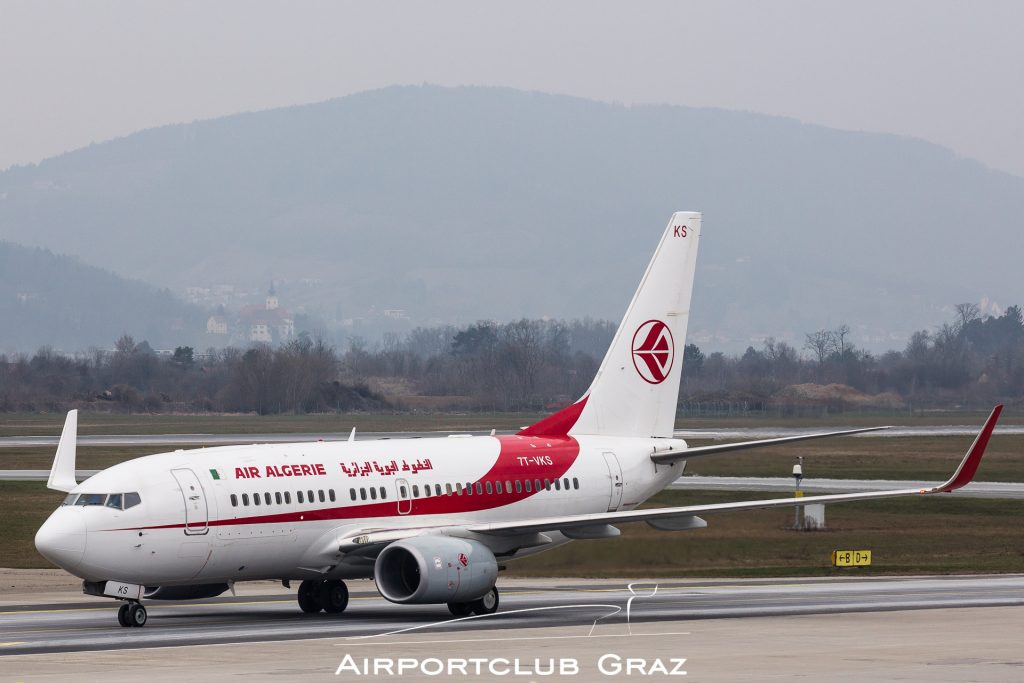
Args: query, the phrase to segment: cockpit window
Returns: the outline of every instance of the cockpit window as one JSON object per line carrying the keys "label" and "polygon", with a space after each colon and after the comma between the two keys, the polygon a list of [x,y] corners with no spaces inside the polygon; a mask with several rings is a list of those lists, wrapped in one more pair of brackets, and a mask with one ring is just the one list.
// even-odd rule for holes
{"label": "cockpit window", "polygon": [[131,508],[141,503],[141,498],[137,492],[129,492],[131,493],[99,494],[92,493],[76,494],[70,494],[64,500],[63,505],[70,506],[104,506],[118,510]]}
{"label": "cockpit window", "polygon": [[80,495],[75,504],[78,506],[103,506],[108,494],[95,494],[85,493]]}

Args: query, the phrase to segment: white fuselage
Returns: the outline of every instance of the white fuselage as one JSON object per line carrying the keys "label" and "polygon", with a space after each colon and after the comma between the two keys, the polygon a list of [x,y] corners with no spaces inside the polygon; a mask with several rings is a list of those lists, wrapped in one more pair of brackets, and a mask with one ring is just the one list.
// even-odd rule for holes
{"label": "white fuselage", "polygon": [[[372,576],[372,558],[339,550],[339,541],[365,531],[454,526],[633,509],[680,475],[683,464],[655,465],[649,457],[656,447],[686,448],[682,440],[614,437],[455,436],[442,438],[231,446],[155,454],[116,465],[79,484],[67,500],[92,504],[66,504],[57,509],[40,530],[37,544],[48,549],[47,557],[70,572],[89,581],[115,580],[150,586],[198,584],[259,579],[350,578]],[[542,537],[482,539],[500,559],[509,559],[551,548],[569,540],[557,532]],[[140,503],[119,510],[82,495],[137,493]]]}

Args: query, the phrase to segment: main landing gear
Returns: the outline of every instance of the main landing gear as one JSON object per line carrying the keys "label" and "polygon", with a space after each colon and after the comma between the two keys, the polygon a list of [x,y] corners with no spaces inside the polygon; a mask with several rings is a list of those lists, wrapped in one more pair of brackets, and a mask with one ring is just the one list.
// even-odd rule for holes
{"label": "main landing gear", "polygon": [[138,602],[129,601],[122,604],[118,611],[118,622],[123,627],[143,627],[147,622],[148,616],[146,608],[142,604]]}
{"label": "main landing gear", "polygon": [[480,616],[496,613],[499,603],[499,595],[496,587],[492,587],[490,591],[476,600],[468,602],[452,602],[447,604],[451,614],[457,617],[464,617],[473,614]]}
{"label": "main landing gear", "polygon": [[300,583],[297,595],[298,604],[301,610],[306,613],[316,613],[322,610],[328,613],[341,613],[346,609],[349,599],[349,594],[346,584],[339,580],[331,580],[319,581],[305,580]]}

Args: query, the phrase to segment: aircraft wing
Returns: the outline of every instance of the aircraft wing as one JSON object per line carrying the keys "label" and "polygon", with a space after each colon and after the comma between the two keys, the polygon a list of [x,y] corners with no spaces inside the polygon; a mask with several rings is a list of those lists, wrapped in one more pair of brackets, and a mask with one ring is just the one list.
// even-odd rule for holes
{"label": "aircraft wing", "polygon": [[1002,409],[1002,405],[997,405],[992,412],[955,472],[944,484],[930,488],[908,489],[814,496],[798,498],[793,497],[728,503],[564,516],[466,526],[467,531],[485,534],[519,534],[640,521],[651,521],[690,517],[723,512],[794,506],[821,503],[833,503],[886,498],[911,495],[925,495],[951,492],[967,484],[973,479]]}
{"label": "aircraft wing", "polygon": [[352,552],[362,548],[366,550],[409,537],[434,534],[461,536],[469,534],[494,535],[523,535],[641,521],[678,520],[716,513],[783,507],[820,503],[835,503],[951,492],[967,484],[973,479],[1002,409],[1003,405],[996,405],[952,476],[941,485],[929,488],[917,488],[856,493],[784,498],[703,505],[559,516],[479,524],[381,529],[366,529],[353,532],[339,540],[342,552]]}
{"label": "aircraft wing", "polygon": [[808,434],[741,442],[695,447],[682,450],[655,452],[651,457],[652,461],[659,463],[667,463],[694,458],[747,449],[771,446],[807,440],[861,433],[888,429],[888,426],[875,427],[829,432]]}

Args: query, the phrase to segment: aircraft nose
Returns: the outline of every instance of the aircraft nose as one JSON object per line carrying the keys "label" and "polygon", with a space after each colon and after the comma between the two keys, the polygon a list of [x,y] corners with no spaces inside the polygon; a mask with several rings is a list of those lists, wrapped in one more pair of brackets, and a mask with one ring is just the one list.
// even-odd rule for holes
{"label": "aircraft nose", "polygon": [[[40,528],[35,537],[35,544],[38,552],[51,562],[64,569],[69,571],[80,564],[84,555],[86,540],[86,527],[83,519],[73,511],[65,511],[60,510],[55,514],[51,515]],[[63,514],[69,512],[73,514]]]}

